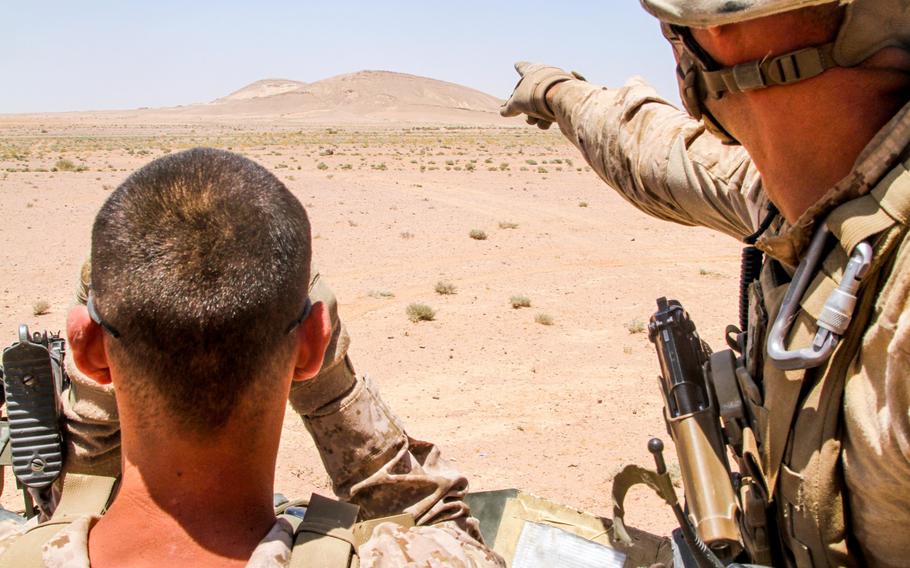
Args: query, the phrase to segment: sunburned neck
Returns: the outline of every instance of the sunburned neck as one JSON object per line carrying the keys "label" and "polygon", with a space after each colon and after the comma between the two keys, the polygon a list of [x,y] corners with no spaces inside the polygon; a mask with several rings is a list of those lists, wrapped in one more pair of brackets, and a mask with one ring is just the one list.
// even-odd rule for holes
{"label": "sunburned neck", "polygon": [[159,455],[155,447],[148,448],[139,456],[131,455],[127,450],[130,440],[124,438],[124,474],[118,496],[109,510],[92,529],[89,536],[89,552],[92,567],[121,566],[244,566],[259,542],[263,539],[276,521],[272,505],[274,456],[236,455],[217,447],[201,450],[188,444],[172,443],[165,454]]}
{"label": "sunburned neck", "polygon": [[764,187],[771,199],[790,223],[795,223],[799,217],[851,172],[858,156],[879,131],[907,102],[907,92],[890,92],[886,89],[872,90],[871,81],[864,83],[855,78],[863,73],[852,73],[855,80],[843,85],[837,97],[830,96],[790,98],[785,105],[777,104],[769,97],[768,104],[756,105],[753,109],[756,114],[755,128],[750,140],[743,141],[762,176]]}

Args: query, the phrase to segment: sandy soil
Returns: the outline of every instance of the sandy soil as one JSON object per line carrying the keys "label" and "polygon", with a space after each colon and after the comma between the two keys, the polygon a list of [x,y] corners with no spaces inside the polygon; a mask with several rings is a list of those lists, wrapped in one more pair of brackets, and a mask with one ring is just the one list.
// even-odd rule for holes
{"label": "sandy soil", "polygon": [[[720,347],[725,324],[735,320],[739,246],[728,237],[653,220],[629,206],[586,168],[578,152],[557,134],[530,129],[387,128],[383,129],[285,129],[280,123],[248,131],[239,126],[124,126],[108,121],[101,125],[50,117],[0,121],[0,343],[13,342],[20,321],[35,329],[61,329],[79,266],[87,253],[93,216],[112,189],[131,171],[165,152],[201,144],[230,148],[261,162],[280,176],[304,203],[312,218],[316,262],[333,286],[353,341],[350,352],[357,370],[370,374],[415,437],[436,441],[470,478],[473,489],[516,487],[598,514],[611,514],[610,480],[624,463],[652,464],[645,444],[654,434],[667,438],[662,418],[655,354],[643,329],[661,294],[681,299],[710,343]],[[327,479],[302,424],[292,412],[287,418],[277,472],[277,489],[296,497],[327,488]],[[664,534],[674,525],[669,511],[643,489],[632,494],[630,524]],[[427,303],[437,311],[435,322],[408,322],[404,309],[412,302]],[[454,284],[458,293],[442,297],[433,290],[440,279]],[[2,503],[17,505],[9,472]],[[531,308],[512,309],[510,296],[527,295]],[[33,305],[43,299],[51,305],[47,315],[34,316]],[[486,231],[486,241],[468,238],[473,229]],[[48,171],[67,163],[86,171]],[[552,317],[552,326],[534,322],[540,313]]]}

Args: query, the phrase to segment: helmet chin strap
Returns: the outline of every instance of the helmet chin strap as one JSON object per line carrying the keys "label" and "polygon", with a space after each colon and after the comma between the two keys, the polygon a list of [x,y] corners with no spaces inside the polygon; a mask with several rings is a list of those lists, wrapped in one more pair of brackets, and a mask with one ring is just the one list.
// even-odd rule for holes
{"label": "helmet chin strap", "polygon": [[712,71],[702,68],[698,70],[700,86],[705,94],[718,100],[725,92],[744,92],[776,86],[788,85],[815,77],[827,70],[839,66],[833,61],[834,42],[822,45],[798,50],[781,55],[748,62]]}
{"label": "helmet chin strap", "polygon": [[768,57],[727,67],[720,65],[693,40],[688,28],[663,23],[662,31],[673,47],[678,62],[677,71],[680,94],[686,109],[694,118],[703,120],[708,130],[728,145],[740,144],[708,110],[704,103],[708,99],[719,100],[727,93],[738,93],[778,86],[788,85],[815,77],[827,70],[839,66],[833,59],[834,43],[801,49],[773,57]]}

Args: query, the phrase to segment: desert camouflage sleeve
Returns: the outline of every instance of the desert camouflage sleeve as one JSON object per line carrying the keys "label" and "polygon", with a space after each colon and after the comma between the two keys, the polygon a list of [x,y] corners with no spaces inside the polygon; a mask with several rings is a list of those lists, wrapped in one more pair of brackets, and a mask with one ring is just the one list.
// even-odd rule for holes
{"label": "desert camouflage sleeve", "polygon": [[502,560],[483,545],[477,520],[471,517],[464,501],[468,486],[467,480],[443,458],[435,445],[410,438],[396,417],[379,397],[378,392],[368,379],[359,379],[352,392],[304,420],[315,441],[336,493],[341,498],[359,505],[364,519],[378,518],[406,512],[412,514],[418,526],[408,529],[385,523],[378,526],[373,538],[361,547],[361,561],[363,566],[401,566],[401,558],[426,558],[426,565],[503,566]]}
{"label": "desert camouflage sleeve", "polygon": [[758,172],[742,147],[725,146],[705,129],[703,125],[658,96],[656,92],[639,78],[632,78],[623,88],[611,89],[576,80],[560,83],[552,102],[561,130],[579,149],[587,161],[600,177],[640,210],[653,216],[686,225],[699,225],[718,230],[739,239],[753,232],[763,216],[767,201],[762,191]]}

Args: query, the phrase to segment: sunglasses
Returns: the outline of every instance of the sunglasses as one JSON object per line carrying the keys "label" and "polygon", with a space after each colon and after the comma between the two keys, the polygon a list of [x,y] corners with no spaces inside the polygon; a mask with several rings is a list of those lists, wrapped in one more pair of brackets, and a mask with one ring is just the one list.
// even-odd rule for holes
{"label": "sunglasses", "polygon": [[[121,333],[112,325],[104,320],[99,313],[95,304],[93,292],[89,289],[86,305],[87,310],[91,319],[100,326],[112,336],[117,339],[121,339]],[[293,332],[309,315],[312,309],[312,302],[308,297],[302,311],[286,328],[285,335]]]}

